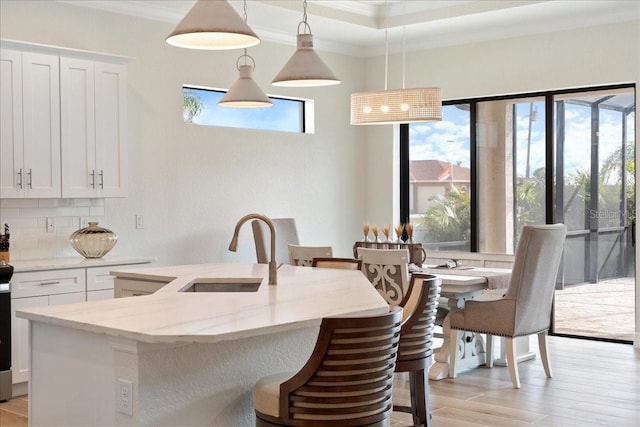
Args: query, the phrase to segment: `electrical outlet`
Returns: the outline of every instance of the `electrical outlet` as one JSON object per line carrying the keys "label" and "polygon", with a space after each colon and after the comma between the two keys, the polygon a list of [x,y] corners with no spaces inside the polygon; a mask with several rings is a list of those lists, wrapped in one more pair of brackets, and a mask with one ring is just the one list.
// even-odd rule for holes
{"label": "electrical outlet", "polygon": [[133,410],[132,406],[133,400],[133,385],[132,381],[122,379],[118,379],[118,385],[116,401],[116,409],[118,413],[121,413],[126,415],[133,416]]}
{"label": "electrical outlet", "polygon": [[46,220],[46,231],[47,233],[51,233],[55,232],[55,218],[51,217],[47,217]]}
{"label": "electrical outlet", "polygon": [[144,229],[144,220],[143,215],[137,214],[135,216],[135,228],[138,229]]}
{"label": "electrical outlet", "polygon": [[79,226],[80,228],[84,228],[88,227],[89,218],[87,217],[80,217],[79,220]]}

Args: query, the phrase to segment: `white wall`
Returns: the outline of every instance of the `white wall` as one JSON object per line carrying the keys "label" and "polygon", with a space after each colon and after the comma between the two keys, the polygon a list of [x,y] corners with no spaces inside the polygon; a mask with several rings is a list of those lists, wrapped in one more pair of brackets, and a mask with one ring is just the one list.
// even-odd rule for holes
{"label": "white wall", "polygon": [[[100,224],[117,233],[120,238],[112,254],[157,256],[160,264],[199,263],[217,261],[255,261],[250,226],[243,228],[237,254],[227,250],[236,221],[245,214],[256,211],[274,217],[296,217],[302,244],[332,245],[337,256],[349,256],[354,240],[359,238],[366,211],[363,180],[364,163],[359,130],[349,125],[349,94],[363,89],[361,60],[333,54],[320,54],[343,81],[341,85],[325,88],[303,89],[276,88],[269,83],[295,50],[293,46],[278,46],[264,42],[248,51],[256,61],[255,79],[267,93],[315,99],[315,134],[297,134],[185,125],[182,120],[182,84],[227,88],[237,79],[236,59],[242,52],[205,52],[182,49],[167,45],[164,40],[173,25],[47,1],[4,1],[0,3],[0,37],[134,57],[128,68],[129,148],[129,197],[122,199],[105,199]],[[21,249],[13,255],[24,259],[41,257],[45,253],[54,256],[70,255],[64,235],[44,250],[33,247],[45,237],[41,218],[52,214],[30,213],[37,218],[28,227],[12,226],[12,245]],[[15,201],[2,200],[0,224],[16,219]],[[135,213],[144,215],[144,230],[135,230]]]}

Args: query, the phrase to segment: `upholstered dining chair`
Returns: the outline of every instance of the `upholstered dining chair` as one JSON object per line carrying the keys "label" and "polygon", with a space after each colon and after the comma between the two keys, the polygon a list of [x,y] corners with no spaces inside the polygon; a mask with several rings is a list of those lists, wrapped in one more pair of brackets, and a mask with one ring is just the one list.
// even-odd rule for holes
{"label": "upholstered dining chair", "polygon": [[312,267],[341,269],[361,270],[362,261],[360,259],[350,258],[323,257],[322,257],[314,257],[312,261]]}
{"label": "upholstered dining chair", "polygon": [[450,312],[450,325],[453,332],[450,351],[449,377],[456,378],[455,361],[459,343],[462,338],[462,331],[487,334],[487,344],[486,361],[487,367],[493,367],[493,337],[497,335],[505,338],[505,351],[511,379],[514,388],[521,388],[513,340],[517,337],[537,334],[541,359],[547,378],[552,376],[546,344],[546,336],[550,325],[552,301],[566,234],[565,224],[554,224],[524,226],[516,251],[510,282],[506,292],[501,299],[489,301],[467,301],[464,308]]}
{"label": "upholstered dining chair", "polygon": [[[269,218],[274,226],[276,233],[276,258],[275,260],[278,265],[284,263],[289,263],[288,246],[290,244],[298,245],[299,241],[295,218]],[[270,231],[268,226],[263,221],[255,220],[251,224],[255,243],[257,262],[261,264],[268,264],[270,255]]]}
{"label": "upholstered dining chair", "polygon": [[288,247],[289,261],[291,265],[298,266],[306,266],[311,267],[312,265],[313,258],[318,257],[332,257],[332,246],[305,246],[289,244]]}
{"label": "upholstered dining chair", "polygon": [[362,317],[343,317],[323,318],[314,350],[305,365],[297,372],[272,375],[259,380],[253,389],[253,400],[256,417],[256,426],[325,426],[329,427],[368,426],[388,426],[393,405],[392,398],[393,375],[399,344],[402,309],[398,306],[387,313]]}
{"label": "upholstered dining chair", "polygon": [[358,247],[357,250],[358,258],[362,259],[362,270],[365,275],[387,302],[391,305],[398,305],[402,300],[407,291],[409,282],[408,268],[409,258],[409,253],[407,249],[374,249]]}
{"label": "upholstered dining chair", "polygon": [[431,418],[429,410],[429,398],[428,369],[432,365],[433,353],[434,329],[441,287],[441,279],[431,275],[413,273],[408,291],[400,304],[403,309],[403,321],[401,326],[399,350],[396,362],[395,372],[405,372],[409,373],[410,406],[394,404],[394,411],[404,412],[412,414],[413,426],[431,427]]}

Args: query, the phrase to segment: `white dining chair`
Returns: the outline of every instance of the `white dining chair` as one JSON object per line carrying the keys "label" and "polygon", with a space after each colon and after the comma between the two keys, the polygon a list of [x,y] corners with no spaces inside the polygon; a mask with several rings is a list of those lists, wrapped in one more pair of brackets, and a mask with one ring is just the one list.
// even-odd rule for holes
{"label": "white dining chair", "polygon": [[321,258],[332,257],[332,246],[305,246],[288,244],[289,261],[291,265],[311,267],[312,265],[313,258]]}
{"label": "white dining chair", "polygon": [[389,304],[394,306],[400,304],[408,289],[409,283],[408,262],[409,264],[409,253],[407,249],[373,249],[358,247],[357,250],[358,258],[362,259],[362,271],[372,284]]}
{"label": "white dining chair", "polygon": [[[299,241],[295,218],[270,218],[273,224],[276,232],[276,258],[275,260],[278,265],[289,262],[288,248],[288,244],[293,244],[298,245]],[[263,221],[255,220],[251,222],[254,239],[256,252],[257,262],[261,264],[268,264],[270,253],[270,231],[268,226]]]}

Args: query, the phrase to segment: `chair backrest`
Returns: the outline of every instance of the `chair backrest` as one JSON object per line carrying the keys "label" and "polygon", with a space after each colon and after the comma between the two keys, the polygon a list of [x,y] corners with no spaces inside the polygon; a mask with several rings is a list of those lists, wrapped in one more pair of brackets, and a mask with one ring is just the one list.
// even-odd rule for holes
{"label": "chair backrest", "polygon": [[391,305],[398,305],[402,300],[407,291],[409,278],[408,273],[409,253],[407,249],[371,249],[359,247],[357,250],[358,256],[362,261],[362,270],[365,275],[387,302]]}
{"label": "chair backrest", "polygon": [[288,247],[289,261],[291,265],[298,266],[306,266],[311,267],[313,258],[318,257],[332,257],[332,246],[304,246],[289,244]]}
{"label": "chair backrest", "polygon": [[[305,421],[310,425],[343,426],[382,425],[382,421],[389,419],[392,411],[392,385],[399,340],[402,310],[398,307],[385,314],[365,317],[346,317],[324,318],[321,324],[318,339],[311,355],[306,364],[295,375],[280,386],[279,416],[288,425],[301,425]],[[301,424],[294,424],[290,422],[297,421]]]}
{"label": "chair backrest", "polygon": [[524,227],[517,248],[509,286],[505,295],[505,299],[516,299],[516,306],[514,336],[526,335],[535,333],[548,329],[550,324],[552,302],[556,279],[561,260],[566,233],[566,228],[564,224],[555,224],[551,225],[533,225]]}
{"label": "chair backrest", "polygon": [[[285,263],[289,263],[288,244],[294,244],[298,246],[299,242],[295,218],[270,218],[276,231],[276,260],[277,264]],[[252,227],[256,251],[257,262],[261,264],[267,264],[270,259],[270,231],[268,226],[263,221],[257,220],[252,220]]]}
{"label": "chair backrest", "polygon": [[413,274],[411,280],[407,294],[400,304],[403,309],[403,321],[401,330],[399,350],[396,365],[396,372],[403,372],[427,369],[431,366],[431,358],[433,354],[433,343],[435,322],[441,288],[441,279],[435,276],[426,274]]}
{"label": "chair backrest", "polygon": [[346,258],[324,257],[314,257],[312,261],[312,267],[327,268],[342,269],[357,270],[361,270],[362,260],[353,258]]}

